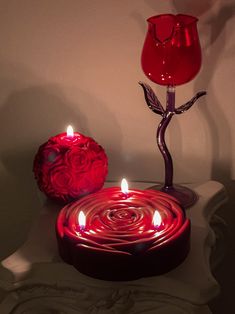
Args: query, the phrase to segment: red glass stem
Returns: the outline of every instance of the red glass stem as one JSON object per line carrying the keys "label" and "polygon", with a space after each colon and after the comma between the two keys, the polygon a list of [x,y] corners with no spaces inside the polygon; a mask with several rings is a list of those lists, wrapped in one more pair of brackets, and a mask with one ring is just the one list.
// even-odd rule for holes
{"label": "red glass stem", "polygon": [[175,88],[168,85],[167,90],[167,100],[166,109],[164,113],[163,117],[157,129],[157,134],[156,136],[159,149],[163,157],[165,165],[165,180],[164,189],[174,188],[173,187],[173,163],[171,155],[167,147],[165,140],[165,134],[167,127],[169,124],[175,112]]}
{"label": "red glass stem", "polygon": [[175,107],[175,86],[168,85],[167,90],[167,94],[166,109],[164,109],[161,103],[152,89],[147,83],[139,82],[143,89],[145,97],[146,102],[148,106],[153,112],[162,116],[162,119],[158,127],[156,137],[158,146],[161,153],[164,159],[165,165],[165,183],[162,189],[165,192],[171,192],[175,190],[173,186],[173,165],[172,158],[165,142],[165,133],[168,126],[174,114],[181,114],[189,110],[198,99],[203,96],[206,95],[206,91],[201,91],[196,94],[193,98],[182,105],[176,108]]}

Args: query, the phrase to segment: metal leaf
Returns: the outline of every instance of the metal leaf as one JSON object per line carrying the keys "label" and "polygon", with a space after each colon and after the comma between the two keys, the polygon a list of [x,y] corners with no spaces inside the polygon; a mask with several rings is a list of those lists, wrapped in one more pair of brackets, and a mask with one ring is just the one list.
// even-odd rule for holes
{"label": "metal leaf", "polygon": [[144,91],[145,99],[148,106],[152,111],[163,116],[164,112],[165,112],[163,107],[161,103],[158,99],[156,95],[152,89],[148,84],[141,82],[138,83],[142,86],[142,87]]}
{"label": "metal leaf", "polygon": [[186,103],[175,109],[175,113],[178,114],[180,114],[186,111],[192,107],[192,106],[197,100],[198,99],[202,96],[206,95],[207,94],[206,91],[200,91],[202,92],[198,92],[191,100]]}

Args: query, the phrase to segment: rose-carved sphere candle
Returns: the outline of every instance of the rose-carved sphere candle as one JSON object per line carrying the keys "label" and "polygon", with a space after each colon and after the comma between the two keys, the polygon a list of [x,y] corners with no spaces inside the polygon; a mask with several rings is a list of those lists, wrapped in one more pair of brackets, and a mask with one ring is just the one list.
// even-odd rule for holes
{"label": "rose-carved sphere candle", "polygon": [[108,162],[107,157],[103,148],[91,138],[76,132],[75,133],[70,125],[67,129],[67,133],[63,133],[50,138],[47,142],[40,146],[34,160],[34,165],[33,170],[40,190],[46,194],[49,198],[66,203],[80,197],[99,190],[103,186],[108,170]]}
{"label": "rose-carved sphere candle", "polygon": [[121,191],[119,187],[104,188],[100,191],[85,197],[64,207],[59,214],[56,226],[56,230],[59,252],[64,261],[75,266],[80,272],[93,277],[105,280],[133,280],[141,277],[157,275],[166,272],[180,264],[186,257],[189,251],[190,243],[190,221],[185,217],[185,213],[174,198],[161,191],[132,189],[128,191]]}

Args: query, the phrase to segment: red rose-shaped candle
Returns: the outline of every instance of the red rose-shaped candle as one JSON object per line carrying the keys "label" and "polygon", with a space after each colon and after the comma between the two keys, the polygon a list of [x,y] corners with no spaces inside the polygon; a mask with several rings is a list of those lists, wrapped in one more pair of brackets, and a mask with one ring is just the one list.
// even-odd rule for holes
{"label": "red rose-shaped candle", "polygon": [[97,191],[102,188],[107,174],[108,166],[107,157],[103,148],[92,139],[74,131],[70,125],[67,129],[67,133],[63,133],[50,138],[47,142],[40,146],[38,151],[35,157],[33,170],[40,190],[46,194],[50,198],[57,200],[57,201],[68,202],[90,193]]}
{"label": "red rose-shaped candle", "polygon": [[107,188],[79,200],[64,207],[58,216],[56,228],[59,252],[64,261],[75,266],[81,272],[96,278],[107,280],[131,280],[146,276],[158,275],[168,271],[181,263],[188,254],[190,245],[190,222],[175,199],[163,192],[151,190],[122,190],[117,187]]}

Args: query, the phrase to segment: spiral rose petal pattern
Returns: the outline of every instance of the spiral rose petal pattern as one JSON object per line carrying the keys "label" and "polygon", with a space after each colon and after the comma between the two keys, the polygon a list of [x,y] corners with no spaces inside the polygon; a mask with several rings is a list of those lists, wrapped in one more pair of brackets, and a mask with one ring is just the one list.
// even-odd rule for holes
{"label": "spiral rose petal pattern", "polygon": [[103,148],[92,139],[76,132],[75,132],[73,137],[68,137],[66,132],[50,138],[47,142],[40,146],[38,151],[35,157],[33,169],[35,176],[37,182],[40,190],[45,193],[48,197],[59,201],[66,202],[79,198],[81,196],[97,191],[103,186],[108,170],[108,160]]}
{"label": "spiral rose petal pattern", "polygon": [[[59,214],[57,222],[57,235],[60,253],[63,259],[72,264],[84,273],[91,274],[96,277],[105,278],[107,273],[111,274],[109,270],[105,271],[106,267],[115,269],[115,273],[122,274],[121,268],[131,274],[131,262],[148,264],[147,260],[154,258],[162,259],[162,263],[167,265],[173,262],[165,259],[172,258],[171,253],[180,254],[176,259],[176,265],[185,258],[189,249],[189,240],[190,224],[189,220],[185,218],[185,214],[175,199],[162,192],[149,190],[130,190],[128,195],[123,194],[120,189],[115,187],[102,190],[92,195],[89,195],[79,200],[64,207]],[[78,216],[80,211],[84,212],[86,216],[86,224],[85,228],[79,227]],[[154,226],[153,221],[153,216],[156,209],[161,217],[161,222],[159,226]],[[116,275],[111,275],[112,279],[118,280]],[[154,265],[154,261],[150,261],[149,266]],[[97,260],[85,260],[93,257]],[[83,263],[87,263],[84,269]],[[170,252],[166,251],[168,247]],[[164,257],[161,257],[161,251]],[[158,274],[159,270],[154,272]],[[98,272],[102,273],[101,277]]]}

